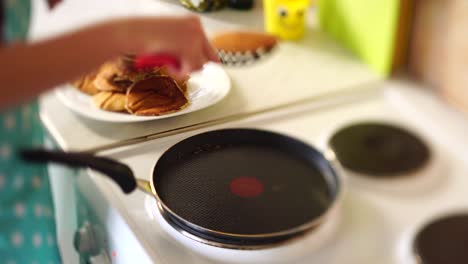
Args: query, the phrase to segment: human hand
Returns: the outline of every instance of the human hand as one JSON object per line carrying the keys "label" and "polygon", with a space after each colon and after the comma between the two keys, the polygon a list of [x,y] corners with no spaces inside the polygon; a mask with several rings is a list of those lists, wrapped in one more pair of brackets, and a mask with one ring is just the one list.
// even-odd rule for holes
{"label": "human hand", "polygon": [[126,53],[153,55],[163,54],[176,57],[180,64],[180,70],[169,67],[168,69],[173,76],[177,79],[183,79],[192,72],[201,69],[205,63],[210,61],[219,62],[218,56],[208,40],[203,30],[202,26],[198,17],[192,16],[187,17],[143,18],[134,18],[114,23],[114,29],[117,35],[117,40],[122,42]]}
{"label": "human hand", "polygon": [[[0,98],[0,109],[24,102],[57,85],[74,80],[97,69],[101,65],[126,54],[156,55],[161,54],[174,56],[180,64],[180,70],[169,70],[168,74],[178,81],[184,81],[188,74],[199,69],[208,61],[219,62],[217,55],[207,39],[198,18],[194,17],[152,17],[150,18],[132,18],[118,19],[87,26],[79,30],[34,43],[16,43],[2,49],[0,53],[0,79],[5,87],[17,87],[17,89],[6,89]],[[29,78],[23,78],[26,72]]]}

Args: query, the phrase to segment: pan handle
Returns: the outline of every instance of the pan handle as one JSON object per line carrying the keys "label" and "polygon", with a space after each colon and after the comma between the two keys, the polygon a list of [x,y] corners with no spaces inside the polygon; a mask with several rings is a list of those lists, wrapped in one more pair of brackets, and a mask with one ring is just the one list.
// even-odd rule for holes
{"label": "pan handle", "polygon": [[31,149],[27,150],[22,150],[19,154],[24,161],[34,163],[55,163],[75,168],[82,168],[87,167],[100,172],[107,176],[117,183],[124,193],[132,193],[137,187],[137,182],[131,169],[127,165],[108,158],[98,157],[92,154],[73,152],[67,152],[36,149]]}

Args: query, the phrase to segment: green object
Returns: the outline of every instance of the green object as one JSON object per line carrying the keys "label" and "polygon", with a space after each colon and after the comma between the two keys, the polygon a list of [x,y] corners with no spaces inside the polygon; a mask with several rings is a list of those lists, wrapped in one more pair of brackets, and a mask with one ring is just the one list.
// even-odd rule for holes
{"label": "green object", "polygon": [[318,4],[319,14],[319,22],[322,29],[343,44],[358,56],[373,69],[386,78],[392,72],[393,56],[398,26],[400,0],[319,0]]}

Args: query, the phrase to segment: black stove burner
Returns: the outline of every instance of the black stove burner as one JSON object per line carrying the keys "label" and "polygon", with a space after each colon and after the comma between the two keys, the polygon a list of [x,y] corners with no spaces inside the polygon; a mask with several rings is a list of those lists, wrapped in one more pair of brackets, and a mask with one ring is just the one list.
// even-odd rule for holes
{"label": "black stove burner", "polygon": [[459,263],[468,263],[468,214],[459,214],[445,217],[432,222],[426,225],[417,235],[414,240],[413,251],[422,264],[436,264]]}
{"label": "black stove burner", "polygon": [[282,242],[316,227],[318,220],[330,207],[335,200],[338,189],[338,179],[329,163],[318,151],[303,143],[285,136],[258,130],[233,129],[214,131],[192,137],[177,144],[166,152],[157,163],[153,177],[155,189],[162,203],[162,214],[170,224],[191,234],[196,237],[226,245],[258,246]]}
{"label": "black stove burner", "polygon": [[423,167],[428,161],[430,157],[430,151],[423,141],[409,132],[400,128],[384,124],[374,123],[363,123],[346,127],[338,131],[331,139],[329,143],[343,167],[355,172],[374,177],[400,176],[414,171]]}

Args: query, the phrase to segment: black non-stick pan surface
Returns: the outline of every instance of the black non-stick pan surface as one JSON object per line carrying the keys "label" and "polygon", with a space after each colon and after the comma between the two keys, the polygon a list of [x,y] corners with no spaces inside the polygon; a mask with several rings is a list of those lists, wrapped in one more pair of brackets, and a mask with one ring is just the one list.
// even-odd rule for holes
{"label": "black non-stick pan surface", "polygon": [[256,130],[238,130],[232,129],[209,132],[192,137],[177,144],[167,151],[156,164],[153,175],[154,187],[160,199],[171,211],[189,222],[207,229],[228,233],[249,235],[274,233],[283,231],[300,226],[322,215],[328,208],[335,197],[336,179],[329,165],[320,153],[309,146],[291,138],[268,132]]}

